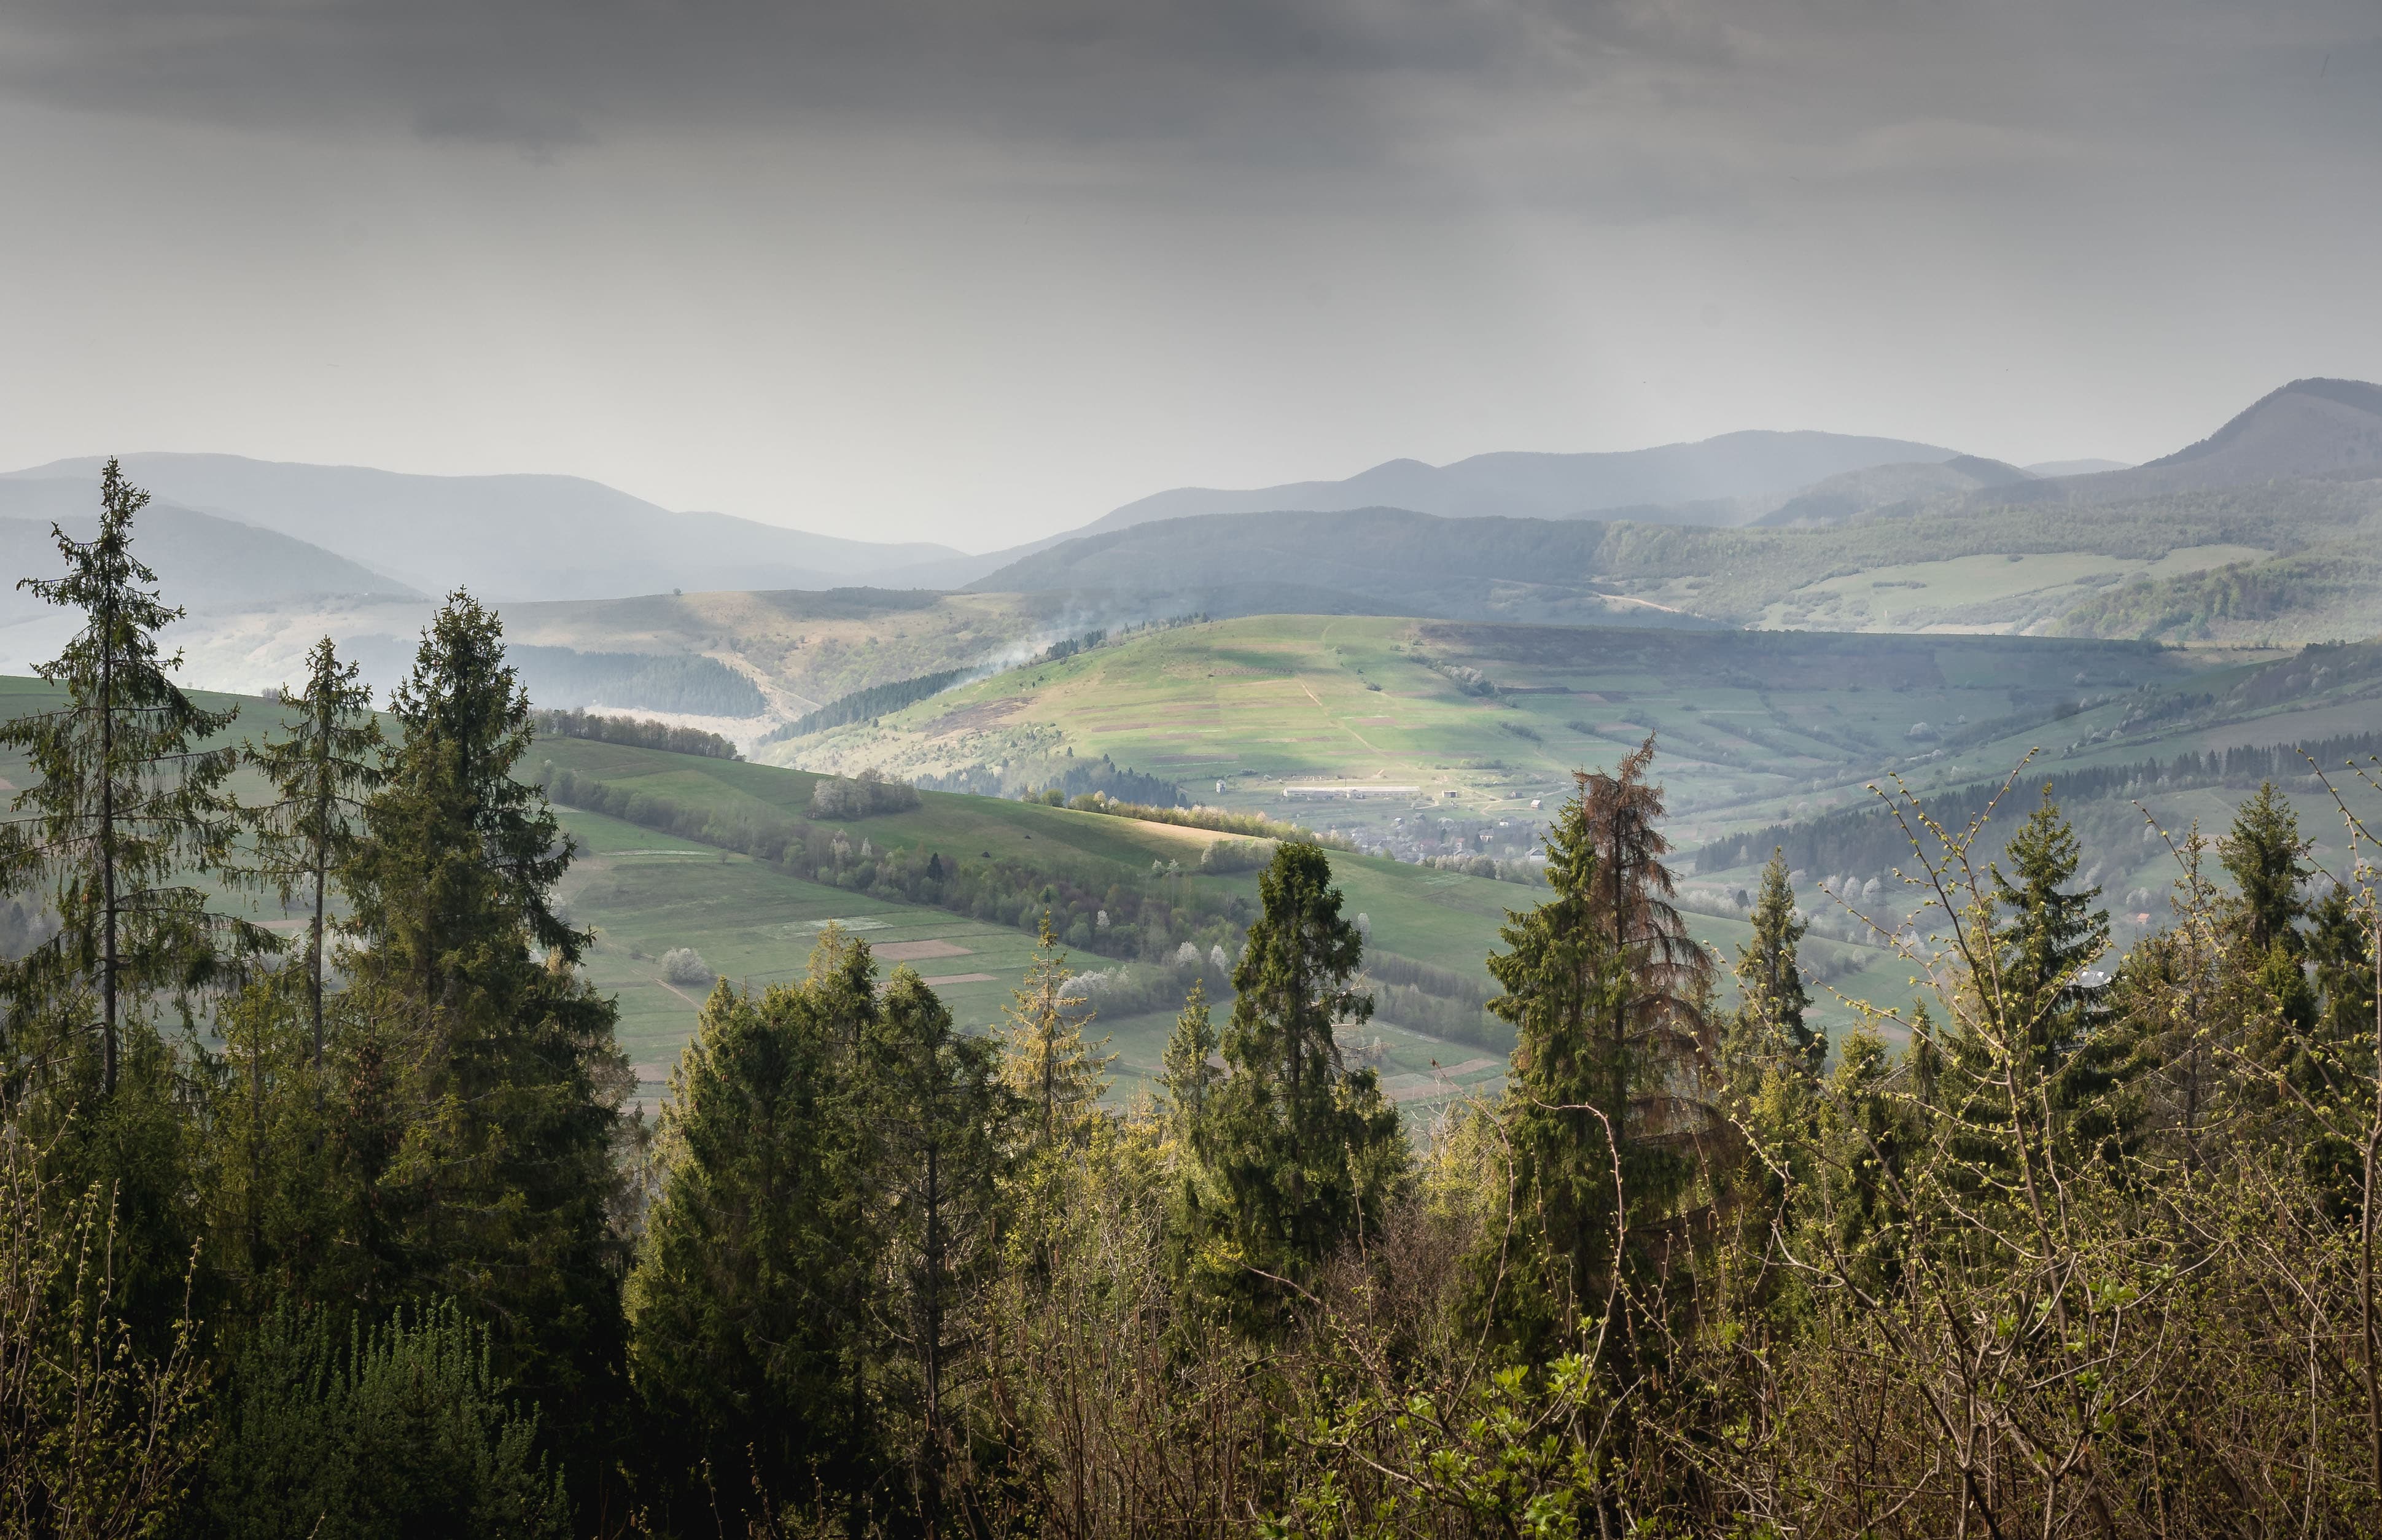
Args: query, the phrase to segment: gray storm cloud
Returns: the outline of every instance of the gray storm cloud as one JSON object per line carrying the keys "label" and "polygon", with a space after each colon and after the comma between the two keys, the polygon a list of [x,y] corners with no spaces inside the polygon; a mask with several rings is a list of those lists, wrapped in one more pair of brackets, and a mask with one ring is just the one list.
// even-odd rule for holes
{"label": "gray storm cloud", "polygon": [[2304,0],[2263,6],[2155,2],[1925,5],[1885,0],[1635,0],[1577,4],[1544,0],[820,0],[788,6],[681,0],[21,0],[0,16],[0,81],[11,94],[87,109],[289,128],[406,126],[427,137],[519,142],[544,149],[616,135],[747,124],[903,131],[927,128],[1242,163],[1473,150],[1488,155],[1565,150],[1579,170],[1623,147],[1714,174],[1789,166],[1802,153],[1859,173],[1971,168],[2090,153],[2092,143],[2216,142],[2287,101],[2302,109],[2265,127],[2277,141],[2327,128],[2308,114],[2321,82],[2335,128],[2382,121],[2375,85],[2382,18],[2369,8]]}
{"label": "gray storm cloud", "polygon": [[[21,230],[0,254],[18,348],[41,365],[0,380],[0,456],[16,464],[113,447],[215,448],[420,469],[577,471],[663,500],[823,527],[991,544],[1062,527],[1174,481],[1246,485],[1496,448],[1614,448],[1761,425],[1893,433],[2016,458],[2161,453],[2289,376],[2382,373],[2382,337],[2362,258],[2382,237],[2371,188],[2382,141],[2382,10],[2336,2],[1638,0],[832,0],[792,6],[635,0],[19,0],[0,9],[0,189]],[[94,250],[89,207],[114,202],[126,235]]]}

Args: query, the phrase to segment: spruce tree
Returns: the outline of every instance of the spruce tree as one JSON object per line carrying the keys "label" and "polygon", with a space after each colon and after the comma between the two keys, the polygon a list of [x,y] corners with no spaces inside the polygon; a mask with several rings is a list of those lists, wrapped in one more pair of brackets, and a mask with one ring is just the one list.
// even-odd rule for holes
{"label": "spruce tree", "polygon": [[159,598],[155,574],[133,554],[133,519],[148,500],[110,459],[100,477],[101,512],[93,539],[79,542],[52,526],[65,576],[19,581],[38,597],[82,615],[59,656],[36,671],[58,691],[53,704],[0,724],[0,746],[22,752],[34,779],[13,799],[14,818],[0,825],[0,892],[44,891],[61,927],[4,973],[10,1006],[0,1041],[19,1101],[9,1112],[13,1135],[47,1153],[47,1173],[77,1193],[96,1188],[119,1225],[113,1269],[120,1302],[146,1344],[163,1351],[187,1305],[194,1253],[203,1255],[195,1281],[206,1288],[215,1261],[197,1252],[199,1216],[190,1200],[202,1155],[190,1112],[188,1064],[161,1033],[161,1015],[198,1015],[210,991],[274,945],[267,932],[212,909],[193,875],[229,870],[239,819],[225,783],[239,761],[236,748],[208,743],[232,723],[232,712],[203,709],[172,680],[179,656],[162,654],[156,633],[183,614]]}
{"label": "spruce tree", "polygon": [[1110,1083],[1105,1071],[1113,1057],[1087,1042],[1083,1031],[1093,1016],[1089,1007],[1068,985],[1074,976],[1059,948],[1047,910],[1038,927],[1037,950],[1021,987],[1013,991],[1001,1033],[1001,1077],[1018,1115],[1014,1128],[1017,1143],[1009,1174],[1010,1241],[1013,1253],[1038,1280],[1047,1277],[1057,1235],[1086,1205],[1079,1201],[1084,1152],[1095,1140],[1104,1120],[1099,1103]]}
{"label": "spruce tree", "polygon": [[2378,1036],[2382,1036],[2382,1018],[2376,1010],[2375,913],[2370,900],[2361,900],[2344,885],[2335,884],[2311,911],[2303,952],[2314,976],[2310,982],[2292,960],[2292,977],[2280,976],[2280,968],[2270,959],[2267,998],[2277,1016],[2299,1013],[2308,1020],[2305,1034],[2285,1069],[2308,1100],[2325,1114],[2303,1137],[2302,1166],[2327,1193],[2337,1214],[2352,1214],[2363,1202],[2364,1150],[2339,1131],[2372,1127]]}
{"label": "spruce tree", "polygon": [[1711,966],[1668,900],[1673,880],[1662,858],[1669,849],[1657,828],[1663,795],[1644,782],[1651,739],[1610,775],[1583,773],[1546,837],[1546,879],[1554,896],[1531,911],[1511,912],[1502,933],[1507,950],[1489,957],[1489,969],[1506,992],[1489,1008],[1517,1029],[1504,1113],[1512,1152],[1518,1237],[1502,1299],[1484,1300],[1527,1357],[1559,1351],[1584,1318],[1601,1313],[1643,1263],[1643,1250],[1622,1245],[1623,1272],[1615,1273],[1616,1241],[1645,1235],[1672,1218],[1693,1172],[1692,1146],[1714,1132],[1714,1115],[1701,1083],[1713,1057],[1698,1003]]}
{"label": "spruce tree", "polygon": [[2278,942],[2296,956],[2301,944],[2295,924],[2307,913],[2299,887],[2314,870],[2304,862],[2310,843],[2302,837],[2295,810],[2268,780],[2240,809],[2229,836],[2216,842],[2221,862],[2239,886],[2238,904],[2253,968],[2259,966],[2267,951]]}
{"label": "spruce tree", "polygon": [[357,933],[367,939],[374,976],[426,1020],[473,984],[478,971],[507,975],[534,947],[575,962],[585,940],[554,914],[550,896],[573,853],[542,790],[510,775],[534,737],[527,697],[506,659],[497,616],[459,589],[425,629],[414,666],[389,703],[402,734],[381,787],[364,804],[364,833],[349,865]]}
{"label": "spruce tree", "polygon": [[363,807],[363,836],[347,868],[355,944],[348,959],[360,1021],[342,1128],[369,1198],[355,1222],[375,1299],[454,1299],[492,1326],[513,1378],[546,1407],[582,1461],[600,1454],[583,1436],[618,1391],[623,1249],[610,1224],[620,1184],[612,1150],[620,1103],[633,1082],[612,1035],[617,1007],[580,980],[574,965],[586,938],[556,917],[550,893],[573,853],[541,790],[512,775],[532,739],[528,701],[505,656],[497,617],[460,592],[436,616],[391,708],[402,730],[382,785]]}
{"label": "spruce tree", "polygon": [[2377,1026],[2376,997],[2376,935],[2373,912],[2344,885],[2336,883],[2311,911],[2305,949],[2323,1004],[2319,1037],[2346,1057],[2334,1073],[2347,1080],[2371,1080],[2371,1056]]}
{"label": "spruce tree", "polygon": [[913,1522],[930,1534],[947,1530],[952,1463],[969,1437],[955,1393],[977,1367],[980,1345],[972,1304],[978,1286],[994,1268],[1004,1148],[1018,1106],[1001,1082],[1000,1045],[990,1037],[957,1031],[949,1009],[906,965],[893,973],[867,1037],[877,1146],[870,1181],[884,1243],[881,1291],[874,1305],[883,1325],[888,1399],[908,1424],[899,1439],[910,1457],[908,1505]]}
{"label": "spruce tree", "polygon": [[[866,947],[829,926],[803,984],[752,996],[718,984],[673,1074],[660,1133],[662,1179],[628,1289],[631,1368],[641,1408],[658,1438],[646,1454],[663,1480],[656,1510],[666,1515],[678,1501],[740,1510],[759,1494],[782,1503],[808,1497],[817,1486],[841,1495],[860,1491],[872,1471],[866,1299],[880,1252],[869,1203],[875,1107],[844,1021],[850,1010],[875,1017],[874,967]],[[712,1489],[699,1492],[706,1465]]]}
{"label": "spruce tree", "polygon": [[1713,974],[1713,958],[1690,936],[1674,902],[1675,879],[1664,859],[1672,849],[1659,826],[1666,808],[1663,789],[1644,778],[1656,752],[1651,735],[1611,772],[1578,774],[1584,831],[1596,858],[1592,882],[1587,890],[1589,922],[1602,932],[1621,959],[1627,990],[1615,1005],[1610,1030],[1616,1038],[1632,1034],[1661,1045],[1662,1057],[1684,1073],[1690,1066],[1710,1067],[1713,1030],[1701,1008]]}
{"label": "spruce tree", "polygon": [[1965,1122],[1994,1132],[1971,1152],[1995,1166],[2017,1157],[1999,1139],[2022,1139],[2039,1159],[2044,1138],[2057,1139],[2071,1153],[2093,1149],[2109,1157],[2132,1148],[2140,1116],[2124,1092],[2137,1069],[2134,1037],[2110,1007],[2110,984],[2093,972],[2108,951],[2108,912],[2093,907],[2100,888],[2071,889],[2081,861],[2080,844],[2046,782],[2040,802],[2007,847],[2008,874],[1998,862],[1989,867],[1994,920],[1989,932],[1992,953],[1971,981],[1979,1018],[1946,1036],[1947,1064]]}
{"label": "spruce tree", "polygon": [[[1909,1168],[1922,1154],[1924,1130],[1905,1096],[1891,1083],[1897,1072],[1881,1037],[1864,1026],[1848,1036],[1827,1095],[1819,1104],[1822,1112],[1820,1177],[1831,1192],[1814,1218],[1826,1228],[1828,1248],[1848,1276],[1872,1297],[1885,1298],[1900,1284],[1910,1216],[1907,1201]],[[1922,1004],[1913,1021],[1913,1047],[1928,1044],[1929,1021]]]}
{"label": "spruce tree", "polygon": [[1285,840],[1259,876],[1260,909],[1232,977],[1237,997],[1221,1045],[1229,1077],[1209,1092],[1192,1143],[1204,1181],[1185,1216],[1197,1283],[1237,1313],[1245,1327],[1265,1330],[1284,1301],[1284,1280],[1296,1281],[1369,1225],[1375,1225],[1405,1178],[1406,1155],[1395,1107],[1381,1096],[1373,1069],[1346,1068],[1333,1036],[1335,1023],[1369,1020],[1372,1000],[1351,986],[1361,964],[1362,937],[1342,913],[1343,898],[1320,848]]}
{"label": "spruce tree", "polygon": [[1724,1090],[1731,1123],[1750,1143],[1739,1160],[1725,1173],[1737,1219],[1737,1241],[1728,1265],[1749,1304],[1760,1303],[1780,1313],[1790,1309],[1785,1277],[1771,1243],[1773,1228],[1785,1218],[1795,1192],[1815,1179],[1823,1153],[1818,1090],[1828,1043],[1804,1018],[1811,1000],[1799,968],[1799,946],[1807,927],[1797,911],[1783,851],[1775,851],[1764,871],[1752,916],[1752,944],[1739,950],[1735,969],[1741,1002],[1725,1022],[1722,1048]]}
{"label": "spruce tree", "polygon": [[[133,519],[149,496],[126,482],[112,458],[102,471],[100,520],[93,540],[79,542],[52,527],[66,575],[18,582],[43,601],[81,612],[82,624],[55,660],[36,666],[40,678],[63,689],[58,704],[0,723],[0,746],[23,752],[35,779],[11,804],[21,816],[0,825],[0,892],[47,886],[62,929],[10,970],[21,1023],[81,1016],[80,991],[97,994],[95,1019],[68,1029],[71,1038],[96,1037],[95,1094],[112,1097],[121,1072],[128,1022],[147,1033],[146,1003],[159,990],[184,996],[210,980],[220,958],[270,945],[257,928],[212,911],[190,873],[227,865],[238,823],[224,783],[239,761],[233,747],[206,745],[236,715],[201,708],[171,679],[180,657],[161,654],[157,633],[184,614],[158,597],[155,574],[132,553]],[[49,1058],[23,1043],[12,1057]]]}
{"label": "spruce tree", "polygon": [[2008,847],[2008,875],[1996,863],[1989,870],[1999,919],[1993,931],[1998,963],[1987,984],[1998,1017],[2024,1041],[2039,1071],[2049,1074],[2072,1058],[2105,1016],[2105,986],[2086,975],[2108,953],[2108,913],[2093,908],[2099,887],[2069,891],[2081,862],[2081,847],[2046,782],[2041,801]]}
{"label": "spruce tree", "polygon": [[301,691],[281,690],[282,730],[251,752],[254,762],[274,788],[274,801],[254,812],[258,874],[285,905],[302,894],[309,915],[305,962],[313,1069],[323,1069],[325,1038],[324,996],[327,946],[326,908],[332,884],[358,844],[357,824],[364,797],[380,783],[383,741],[370,691],[360,679],[360,665],[339,660],[331,639],[325,636],[309,652],[307,682]]}
{"label": "spruce tree", "polygon": [[1186,1137],[1205,1118],[1208,1099],[1222,1073],[1211,1061],[1219,1047],[1203,981],[1195,979],[1178,1013],[1163,1054],[1161,1082],[1166,1094],[1166,1102],[1178,1137]]}
{"label": "spruce tree", "polygon": [[490,1366],[489,1335],[448,1302],[341,1328],[325,1313],[280,1310],[266,1317],[239,1354],[223,1398],[216,1440],[200,1505],[208,1522],[191,1531],[235,1540],[397,1540],[433,1535],[501,1535],[521,1540],[560,1540],[572,1533],[566,1494],[550,1457],[538,1451],[539,1408],[522,1405]]}
{"label": "spruce tree", "polygon": [[1002,1078],[1021,1109],[1020,1132],[1028,1146],[1037,1150],[1057,1149],[1080,1143],[1110,1083],[1104,1069],[1114,1057],[1085,1039],[1084,1030],[1095,1014],[1079,995],[1067,988],[1074,975],[1067,965],[1067,954],[1060,949],[1047,910],[1038,925],[1037,948],[1023,983],[1004,1010]]}
{"label": "spruce tree", "polygon": [[1751,917],[1753,935],[1750,946],[1740,949],[1735,972],[1741,991],[1746,1022],[1757,1037],[1775,1044],[1808,1075],[1816,1078],[1826,1051],[1825,1037],[1806,1024],[1811,999],[1800,971],[1798,948],[1809,924],[1798,913],[1782,849],[1766,864]]}

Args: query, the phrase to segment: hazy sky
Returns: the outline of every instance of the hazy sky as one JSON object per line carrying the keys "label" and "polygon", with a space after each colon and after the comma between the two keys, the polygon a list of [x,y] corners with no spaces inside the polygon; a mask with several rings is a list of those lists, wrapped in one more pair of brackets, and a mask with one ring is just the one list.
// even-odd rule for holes
{"label": "hazy sky", "polygon": [[2382,376],[2382,7],[2368,0],[0,0],[0,466],[114,449],[211,450],[440,472],[550,470],[589,475],[656,500],[853,535],[938,539],[977,550],[1065,528],[1150,490],[1344,475],[1399,454],[1442,461],[1489,448],[1619,449],[1758,426],[1905,434],[2017,460],[2166,453],[2295,375]]}

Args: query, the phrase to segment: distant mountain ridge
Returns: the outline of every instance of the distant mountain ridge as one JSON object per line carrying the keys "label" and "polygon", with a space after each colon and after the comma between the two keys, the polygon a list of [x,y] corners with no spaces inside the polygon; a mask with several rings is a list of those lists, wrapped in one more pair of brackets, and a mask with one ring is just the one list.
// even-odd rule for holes
{"label": "distant mountain ridge", "polygon": [[2207,489],[2314,477],[2382,473],[2382,386],[2360,381],[2312,378],[2292,381],[2263,397],[2204,438],[2173,453],[2129,469],[2036,480],[2022,486],[1992,488],[1970,495],[1971,506],[2046,502],[2105,503],[2185,490]]}
{"label": "distant mountain ridge", "polygon": [[1961,454],[1945,461],[1890,464],[1846,472],[1807,487],[1776,508],[1751,522],[1758,526],[1783,527],[1836,522],[1875,509],[1925,499],[2021,484],[2037,479],[2030,472],[2001,461]]}
{"label": "distant mountain ridge", "polygon": [[[128,475],[184,515],[217,521],[178,561],[197,561],[201,544],[241,554],[206,567],[189,601],[196,608],[341,595],[381,598],[468,587],[497,604],[623,598],[642,594],[872,588],[1062,591],[1087,586],[1188,594],[1218,581],[1209,554],[1110,538],[1158,523],[1297,514],[1336,516],[1332,539],[1360,540],[1370,528],[1414,552],[1442,544],[1399,518],[1529,524],[1595,522],[1647,539],[1735,525],[1824,526],[1875,517],[2067,505],[2090,506],[2278,482],[2382,476],[2382,386],[2349,380],[2300,379],[2266,395],[2198,443],[2141,466],[2071,460],[2024,468],[1916,441],[1812,432],[1749,431],[1639,450],[1572,454],[1497,451],[1438,466],[1397,458],[1346,478],[1241,491],[1180,487],[1130,502],[1076,531],[979,556],[927,543],[882,543],[804,532],[716,513],[677,513],[590,480],[546,475],[438,477],[215,455],[136,454],[123,458]],[[1309,604],[1394,605],[1427,574],[1385,575],[1357,552],[1347,560],[1326,545],[1319,571],[1239,569],[1230,584],[1241,600],[1301,593]],[[41,503],[43,518],[89,510],[100,460],[85,457],[0,475],[0,521]],[[1659,608],[1600,590],[1588,571],[1550,572],[1523,566],[1492,573],[1457,567],[1469,582],[1541,585],[1565,607],[1597,606],[1660,621]],[[1475,594],[1453,601],[1471,613],[1489,600]]]}
{"label": "distant mountain ridge", "polygon": [[[979,592],[1070,593],[1085,605],[1132,599],[1151,614],[1362,613],[1709,629],[1721,623],[1612,592],[1597,576],[1629,541],[1631,526],[1594,520],[1446,517],[1386,507],[1344,510],[1277,510],[1256,514],[1211,514],[1148,521],[1064,542],[998,570],[972,585]],[[1709,532],[1651,531],[1650,534],[1705,537]]]}
{"label": "distant mountain ridge", "polygon": [[[2206,438],[2175,453],[2136,468],[2143,471],[2216,462],[2221,471],[2238,478],[2257,471],[2285,475],[2365,466],[2382,467],[2382,386],[2358,381],[2311,378],[2295,381],[2261,398]],[[2330,439],[2339,463],[2327,466],[2315,463],[2324,457],[2313,439]]]}
{"label": "distant mountain ridge", "polygon": [[1957,450],[1909,441],[1807,431],[1783,432],[1755,430],[1639,450],[1581,453],[1499,452],[1478,455],[1440,467],[1411,459],[1394,459],[1341,481],[1313,481],[1244,491],[1180,487],[1130,502],[1074,533],[1090,535],[1152,520],[1222,513],[1287,511],[1334,512],[1385,506],[1455,519],[1490,516],[1566,519],[1630,510],[1640,521],[1704,524],[1737,523],[1763,510],[1740,505],[1779,500],[1830,477],[1886,464],[1941,462],[1959,458]]}
{"label": "distant mountain ridge", "polygon": [[[156,572],[168,603],[201,613],[325,597],[420,599],[422,592],[305,541],[156,499],[137,516],[137,555]],[[94,482],[81,479],[0,479],[0,562],[11,578],[55,575],[64,569],[51,532],[54,522],[71,538],[89,539],[95,532],[99,509]],[[12,622],[44,613],[51,608],[11,584],[0,590],[0,622]]]}
{"label": "distant mountain ridge", "polygon": [[[924,543],[881,544],[808,533],[716,513],[677,513],[593,481],[555,475],[423,476],[363,468],[264,461],[226,455],[141,453],[120,457],[126,475],[159,498],[310,544],[425,593],[462,586],[494,601],[612,597],[683,589],[822,589],[870,582],[890,572],[962,556],[951,547]],[[102,460],[87,456],[0,475],[0,481],[96,480]]]}

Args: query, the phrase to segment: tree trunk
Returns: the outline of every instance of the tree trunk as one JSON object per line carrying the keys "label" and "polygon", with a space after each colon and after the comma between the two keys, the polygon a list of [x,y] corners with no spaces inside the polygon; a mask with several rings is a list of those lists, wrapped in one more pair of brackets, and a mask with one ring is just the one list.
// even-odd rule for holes
{"label": "tree trunk", "polygon": [[262,1024],[252,1022],[249,1047],[251,1104],[248,1133],[249,1174],[247,1196],[248,1263],[252,1281],[260,1271],[263,1253],[259,1196],[261,1181],[262,1106],[263,1103]]}
{"label": "tree trunk", "polygon": [[107,606],[99,615],[102,630],[100,709],[100,822],[97,854],[103,890],[103,953],[101,962],[103,1080],[103,1096],[113,1096],[118,1076],[117,1000],[118,934],[117,930],[113,735],[113,671],[115,639],[114,617]]}
{"label": "tree trunk", "polygon": [[317,680],[313,688],[317,699],[317,741],[324,764],[318,767],[316,821],[313,842],[313,910],[310,943],[310,994],[313,1059],[319,1083],[325,1051],[324,1007],[325,916],[331,821],[336,812],[336,794],[331,783],[332,680]]}
{"label": "tree trunk", "polygon": [[2375,1490],[2382,1494],[2382,1364],[2377,1364],[2377,1326],[2376,1315],[2374,1253],[2377,1167],[2377,1157],[2382,1157],[2382,907],[2377,907],[2375,930],[2376,958],[2376,1107],[2364,1150],[2364,1182],[2361,1204],[2360,1306],[2369,1428],[2369,1458]]}
{"label": "tree trunk", "polygon": [[939,1147],[931,1139],[926,1146],[925,1233],[924,1237],[925,1289],[922,1364],[925,1383],[926,1436],[922,1441],[922,1465],[919,1499],[931,1535],[935,1531],[934,1520],[939,1511],[939,1490],[942,1433],[939,1395],[942,1307],[939,1289],[943,1264]]}

